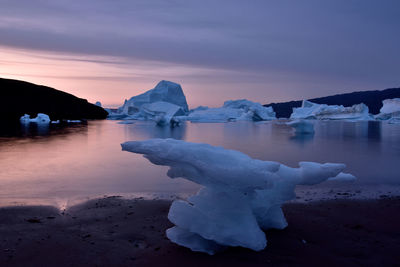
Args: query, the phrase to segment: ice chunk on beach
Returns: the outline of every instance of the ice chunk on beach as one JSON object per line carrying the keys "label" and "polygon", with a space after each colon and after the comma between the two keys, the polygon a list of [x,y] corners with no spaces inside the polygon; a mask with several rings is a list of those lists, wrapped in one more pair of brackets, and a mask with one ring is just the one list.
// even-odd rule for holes
{"label": "ice chunk on beach", "polygon": [[387,99],[382,102],[383,105],[381,109],[379,114],[375,116],[376,119],[383,120],[389,120],[389,122],[396,123],[396,121],[400,121],[400,98],[395,98],[393,99]]}
{"label": "ice chunk on beach", "polygon": [[295,198],[294,192],[296,185],[310,185],[320,183],[329,179],[346,180],[356,179],[353,175],[341,173],[346,165],[330,163],[321,164],[312,162],[300,162],[298,168],[289,167],[279,163],[254,159],[238,151],[230,150],[205,144],[193,143],[172,139],[153,139],[144,141],[133,141],[122,143],[122,150],[142,154],[152,163],[157,165],[170,166],[167,175],[172,178],[181,177],[203,186],[197,194],[185,200],[177,200],[173,202],[168,215],[169,220],[176,225],[172,228],[167,230],[167,236],[171,241],[194,250],[212,254],[228,246],[239,246],[248,248],[258,251],[264,249],[267,243],[266,235],[262,230],[271,228],[284,229],[287,225],[281,206],[285,202]]}
{"label": "ice chunk on beach", "polygon": [[51,120],[50,120],[49,116],[43,113],[38,113],[36,118],[31,119],[30,116],[31,115],[25,114],[20,118],[20,122],[25,124],[30,123],[45,124],[49,124]]}
{"label": "ice chunk on beach", "polygon": [[316,104],[306,100],[303,100],[301,107],[297,108],[293,108],[293,111],[290,117],[292,119],[308,119],[331,120],[368,120],[373,119],[369,113],[369,108],[363,103],[351,106],[352,107],[345,107],[341,105],[336,105]]}
{"label": "ice chunk on beach", "polygon": [[217,108],[200,107],[193,110],[190,113],[187,117],[182,118],[194,122],[219,122],[240,121],[244,120],[249,121],[254,121],[271,120],[276,119],[275,113],[271,107],[265,107],[258,103],[253,102],[245,99],[239,100],[229,100],[224,103],[223,107]]}
{"label": "ice chunk on beach", "polygon": [[314,132],[314,126],[311,122],[304,120],[294,120],[285,124],[288,125],[295,129],[295,133],[298,134],[313,134]]}

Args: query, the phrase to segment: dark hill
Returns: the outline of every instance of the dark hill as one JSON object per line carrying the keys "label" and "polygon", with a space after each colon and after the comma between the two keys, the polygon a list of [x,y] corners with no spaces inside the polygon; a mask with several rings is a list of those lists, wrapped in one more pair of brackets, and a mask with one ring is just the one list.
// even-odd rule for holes
{"label": "dark hill", "polygon": [[[378,114],[380,109],[382,106],[382,101],[386,99],[396,98],[400,98],[400,88],[392,88],[379,91],[380,90],[370,91],[364,91],[342,94],[335,95],[318,98],[308,99],[310,101],[314,103],[321,104],[336,105],[351,106],[355,104],[363,103],[367,105],[370,113],[374,114]],[[293,107],[300,107],[302,102],[301,100],[297,101],[294,101],[278,103],[274,103],[263,105],[266,106],[272,106],[278,118],[286,118],[290,117]]]}
{"label": "dark hill", "polygon": [[102,108],[90,103],[87,100],[76,97],[74,95],[48,87],[17,80],[7,79],[0,78],[0,113],[7,122],[13,122],[18,121],[20,117],[26,113],[36,118],[37,113],[44,113],[50,116],[51,120],[74,119],[105,119],[108,113]]}

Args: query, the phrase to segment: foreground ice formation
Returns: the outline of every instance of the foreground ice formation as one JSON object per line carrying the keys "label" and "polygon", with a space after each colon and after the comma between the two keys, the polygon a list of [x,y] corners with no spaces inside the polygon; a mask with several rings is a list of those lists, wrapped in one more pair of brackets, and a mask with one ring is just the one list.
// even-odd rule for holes
{"label": "foreground ice formation", "polygon": [[258,103],[254,102],[244,99],[238,100],[232,100],[226,101],[222,107],[218,108],[199,107],[199,108],[192,110],[188,116],[182,119],[188,120],[194,122],[218,122],[239,121],[243,120],[252,121],[256,121],[271,120],[276,119],[275,113],[271,107],[265,107]]}
{"label": "foreground ice formation", "polygon": [[134,141],[122,143],[122,150],[142,154],[153,164],[170,166],[167,175],[172,178],[182,177],[203,186],[196,195],[185,200],[176,200],[172,203],[168,216],[169,220],[176,225],[167,230],[167,236],[171,241],[196,251],[212,254],[228,246],[239,246],[248,248],[258,251],[266,247],[267,242],[264,230],[271,228],[282,229],[286,227],[287,223],[281,208],[284,202],[295,198],[294,188],[298,185],[311,185],[320,183],[329,179],[336,180],[355,180],[353,175],[341,173],[346,165],[330,163],[321,164],[312,162],[300,162],[298,168],[292,168],[276,162],[263,161],[251,158],[243,153],[205,144],[193,143],[172,139],[153,139],[145,141]]}
{"label": "foreground ice formation", "polygon": [[24,124],[32,123],[43,124],[49,124],[50,122],[50,120],[49,116],[43,113],[38,113],[36,118],[31,119],[30,116],[31,115],[26,114],[20,118],[20,122]]}
{"label": "foreground ice formation", "polygon": [[124,119],[147,120],[153,120],[160,124],[169,124],[174,116],[179,116],[186,115],[188,111],[188,107],[185,96],[181,87],[179,84],[163,80],[158,83],[156,87],[142,94],[133,97],[126,101],[116,112],[111,112],[109,109],[109,119]]}
{"label": "foreground ice formation", "polygon": [[368,107],[363,103],[351,106],[352,107],[345,107],[341,105],[336,105],[316,104],[306,100],[303,100],[301,107],[297,108],[293,108],[293,111],[290,117],[292,119],[305,119],[338,120],[369,120],[373,117],[370,116]]}
{"label": "foreground ice formation", "polygon": [[400,122],[400,98],[396,98],[392,99],[387,99],[382,102],[383,105],[381,109],[379,114],[375,116],[376,119],[381,120],[390,120],[388,121],[393,123],[397,122],[395,121]]}
{"label": "foreground ice formation", "polygon": [[313,134],[314,132],[314,127],[312,123],[308,121],[304,120],[294,120],[285,124],[288,125],[295,129],[295,133],[298,134]]}

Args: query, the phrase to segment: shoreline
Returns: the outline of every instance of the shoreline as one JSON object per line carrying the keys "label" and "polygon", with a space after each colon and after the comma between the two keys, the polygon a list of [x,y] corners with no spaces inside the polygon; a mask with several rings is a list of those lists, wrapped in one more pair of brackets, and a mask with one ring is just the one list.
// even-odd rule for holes
{"label": "shoreline", "polygon": [[352,266],[394,266],[400,262],[400,233],[397,228],[400,223],[400,197],[377,200],[334,200],[305,203],[289,203],[282,206],[289,225],[285,230],[266,230],[268,245],[263,251],[257,252],[242,248],[230,248],[213,256],[195,252],[172,243],[165,237],[165,230],[173,225],[166,219],[171,201],[163,200],[125,199],[117,196],[91,200],[62,211],[52,206],[21,206],[0,208],[0,262],[2,266],[38,265],[43,266],[133,266],[263,266],[267,264],[274,266],[308,266],[318,265],[337,266],[341,265]]}

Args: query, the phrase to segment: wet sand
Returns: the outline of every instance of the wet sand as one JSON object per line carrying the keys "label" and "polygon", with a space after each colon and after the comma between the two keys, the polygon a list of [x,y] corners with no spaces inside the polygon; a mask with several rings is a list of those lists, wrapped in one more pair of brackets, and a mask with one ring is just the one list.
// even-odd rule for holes
{"label": "wet sand", "polygon": [[302,204],[291,203],[283,206],[289,225],[285,230],[272,230],[266,232],[268,243],[266,250],[257,252],[241,248],[232,248],[213,256],[201,253],[197,253],[171,243],[165,236],[165,230],[173,225],[166,218],[171,201],[134,199],[128,200],[117,197],[110,197],[95,200],[61,211],[53,207],[34,206],[0,208],[0,266],[325,266],[400,266],[400,198],[389,198],[368,201],[338,200]]}

